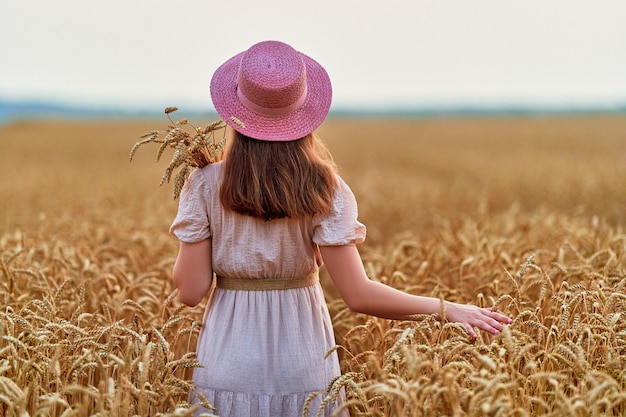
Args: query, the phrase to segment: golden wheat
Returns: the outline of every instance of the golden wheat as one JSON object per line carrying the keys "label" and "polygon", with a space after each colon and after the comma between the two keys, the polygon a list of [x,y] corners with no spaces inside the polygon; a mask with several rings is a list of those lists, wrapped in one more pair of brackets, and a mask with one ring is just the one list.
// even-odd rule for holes
{"label": "golden wheat", "polygon": [[[515,318],[501,336],[482,334],[474,341],[457,325],[439,321],[433,316],[414,317],[418,321],[390,321],[349,312],[324,274],[321,278],[333,320],[343,375],[329,382],[327,390],[309,398],[329,403],[343,390],[351,416],[620,416],[626,414],[626,234],[623,229],[626,188],[615,178],[626,178],[625,117],[363,120],[357,123],[332,120],[321,131],[358,198],[361,217],[368,226],[368,241],[360,247],[368,277],[411,292],[496,308]],[[0,275],[0,416],[69,416],[114,415],[191,416],[197,407],[186,403],[193,368],[199,366],[193,352],[201,325],[203,304],[193,309],[179,305],[170,277],[178,243],[166,233],[177,208],[163,189],[149,184],[164,172],[153,159],[136,152],[130,167],[127,160],[128,139],[138,131],[150,131],[151,124],[32,123],[20,122],[0,128],[0,153],[4,175],[0,183]],[[169,131],[190,125],[184,118]],[[380,139],[394,137],[385,147],[379,147]]]}

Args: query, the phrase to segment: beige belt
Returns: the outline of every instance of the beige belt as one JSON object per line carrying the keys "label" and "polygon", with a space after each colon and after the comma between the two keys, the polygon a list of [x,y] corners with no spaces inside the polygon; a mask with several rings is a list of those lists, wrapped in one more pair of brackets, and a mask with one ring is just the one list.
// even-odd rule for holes
{"label": "beige belt", "polygon": [[316,284],[319,280],[318,271],[305,277],[289,278],[272,278],[250,279],[232,278],[217,276],[217,288],[232,290],[259,291],[270,290],[283,290],[301,288]]}

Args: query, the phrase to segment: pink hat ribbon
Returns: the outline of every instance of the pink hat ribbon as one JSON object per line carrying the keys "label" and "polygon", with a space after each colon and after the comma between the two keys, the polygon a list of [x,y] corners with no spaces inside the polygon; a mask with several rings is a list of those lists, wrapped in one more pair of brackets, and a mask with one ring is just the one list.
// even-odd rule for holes
{"label": "pink hat ribbon", "polygon": [[283,107],[272,108],[260,106],[248,99],[238,86],[237,89],[237,95],[242,104],[250,110],[260,115],[274,117],[283,116],[291,113],[298,109],[305,103],[307,96],[307,86],[304,82],[302,93],[296,101],[290,105]]}

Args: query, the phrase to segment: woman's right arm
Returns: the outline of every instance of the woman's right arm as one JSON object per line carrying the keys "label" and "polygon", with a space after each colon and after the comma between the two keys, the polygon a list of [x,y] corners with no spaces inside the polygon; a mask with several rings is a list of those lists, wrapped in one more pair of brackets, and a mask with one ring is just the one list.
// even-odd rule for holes
{"label": "woman's right arm", "polygon": [[[384,318],[402,320],[410,320],[414,315],[423,314],[439,314],[441,310],[441,301],[436,298],[412,295],[393,288],[382,283],[370,280],[366,275],[361,258],[356,246],[352,245],[343,246],[320,246],[322,257],[327,270],[337,290],[350,310]],[[503,329],[502,323],[511,323],[511,319],[488,308],[481,308],[471,305],[464,305],[445,301],[446,320],[461,323],[472,337],[477,337],[473,327],[479,328],[493,334],[499,334]]]}

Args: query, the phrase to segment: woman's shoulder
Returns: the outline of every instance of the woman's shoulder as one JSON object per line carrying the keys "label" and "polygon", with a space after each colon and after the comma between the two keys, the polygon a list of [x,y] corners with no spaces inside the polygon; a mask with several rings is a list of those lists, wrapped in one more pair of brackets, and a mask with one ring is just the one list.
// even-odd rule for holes
{"label": "woman's shoulder", "polygon": [[354,195],[352,190],[348,183],[347,183],[339,173],[335,173],[336,182],[336,186],[335,197],[340,196],[344,195],[342,194],[347,194],[352,196]]}
{"label": "woman's shoulder", "polygon": [[183,194],[195,194],[208,195],[207,192],[219,186],[221,179],[221,162],[213,163],[198,169],[193,170],[189,175],[183,186],[182,191]]}
{"label": "woman's shoulder", "polygon": [[197,170],[193,174],[199,175],[201,174],[205,182],[212,184],[216,183],[216,182],[221,180],[221,176],[223,164],[221,161],[209,164]]}
{"label": "woman's shoulder", "polygon": [[313,241],[320,246],[329,246],[355,244],[361,243],[365,240],[366,232],[366,228],[358,219],[358,207],[356,199],[350,187],[339,174],[336,174],[337,184],[334,194],[333,205],[330,213],[314,216],[313,221],[314,230]]}
{"label": "woman's shoulder", "polygon": [[337,172],[335,172],[335,177],[337,181],[337,183],[345,184],[346,183],[342,176]]}

